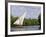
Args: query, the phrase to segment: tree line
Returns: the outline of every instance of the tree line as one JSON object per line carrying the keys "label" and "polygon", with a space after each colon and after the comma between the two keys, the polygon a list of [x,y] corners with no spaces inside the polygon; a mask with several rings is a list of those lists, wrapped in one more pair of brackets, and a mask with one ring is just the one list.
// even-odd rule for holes
{"label": "tree line", "polygon": [[[27,19],[25,18],[23,22],[23,26],[27,26],[36,25],[41,25],[41,14],[40,16],[39,14],[38,19],[29,19],[31,18]],[[13,24],[19,17],[15,17],[11,16],[11,26],[13,26],[13,27],[17,25]]]}

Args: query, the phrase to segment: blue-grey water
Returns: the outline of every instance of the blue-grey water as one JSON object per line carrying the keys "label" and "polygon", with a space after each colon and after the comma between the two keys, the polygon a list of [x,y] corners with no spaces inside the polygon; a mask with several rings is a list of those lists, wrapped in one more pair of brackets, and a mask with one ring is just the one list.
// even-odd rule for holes
{"label": "blue-grey water", "polygon": [[34,30],[39,30],[40,26],[38,25],[36,26],[27,26],[17,27],[13,27],[12,26],[11,31],[23,31]]}

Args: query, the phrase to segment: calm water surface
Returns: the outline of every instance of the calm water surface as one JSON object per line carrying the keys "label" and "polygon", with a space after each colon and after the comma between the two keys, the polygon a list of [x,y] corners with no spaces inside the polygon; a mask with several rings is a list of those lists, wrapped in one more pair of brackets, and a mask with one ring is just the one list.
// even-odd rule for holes
{"label": "calm water surface", "polygon": [[17,27],[13,27],[12,26],[11,31],[23,31],[34,30],[39,30],[40,26],[38,25],[36,26],[25,26]]}

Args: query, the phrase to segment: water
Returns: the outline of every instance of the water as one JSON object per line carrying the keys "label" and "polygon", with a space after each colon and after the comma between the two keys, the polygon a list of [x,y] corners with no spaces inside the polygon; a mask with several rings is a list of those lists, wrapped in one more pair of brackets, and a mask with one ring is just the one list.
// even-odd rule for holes
{"label": "water", "polygon": [[34,30],[39,30],[40,26],[38,25],[36,26],[27,26],[17,27],[13,27],[12,26],[11,31],[23,31]]}

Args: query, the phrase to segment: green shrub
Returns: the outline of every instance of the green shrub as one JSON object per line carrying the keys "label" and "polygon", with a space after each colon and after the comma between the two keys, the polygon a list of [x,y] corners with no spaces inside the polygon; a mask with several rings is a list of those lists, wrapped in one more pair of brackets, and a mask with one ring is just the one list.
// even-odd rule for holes
{"label": "green shrub", "polygon": [[[39,22],[40,24],[39,19],[29,19],[31,18],[27,19],[25,18],[23,22],[23,26],[27,26],[36,25],[40,25]],[[15,17],[11,16],[11,26],[13,27],[17,25],[13,24],[19,17]]]}

